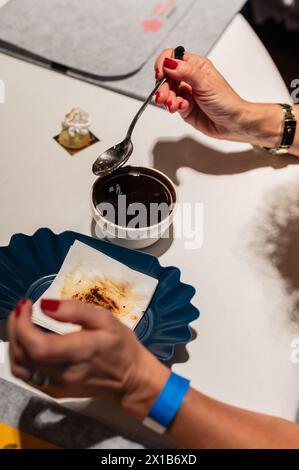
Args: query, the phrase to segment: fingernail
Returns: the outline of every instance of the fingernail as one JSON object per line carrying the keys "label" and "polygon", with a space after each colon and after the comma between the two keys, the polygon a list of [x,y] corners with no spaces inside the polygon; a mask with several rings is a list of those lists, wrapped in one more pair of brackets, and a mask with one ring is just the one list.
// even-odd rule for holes
{"label": "fingernail", "polygon": [[166,107],[167,105],[169,112],[171,109],[172,105],[172,101],[167,101],[166,103]]}
{"label": "fingernail", "polygon": [[170,70],[175,70],[177,68],[178,64],[178,63],[170,58],[165,58],[164,63],[163,65],[167,68],[172,69]]}
{"label": "fingernail", "polygon": [[59,300],[53,299],[42,299],[41,302],[41,309],[50,312],[54,312],[59,308],[60,302]]}
{"label": "fingernail", "polygon": [[15,311],[16,317],[19,317],[20,316],[22,311],[22,307],[25,305],[27,300],[25,299],[21,299],[18,303],[16,307],[15,306]]}
{"label": "fingernail", "polygon": [[180,102],[179,105],[179,109],[180,111],[183,107],[183,102]]}
{"label": "fingernail", "polygon": [[16,317],[19,317],[21,313],[21,308],[20,304],[18,304],[15,309],[15,313]]}
{"label": "fingernail", "polygon": [[159,70],[157,67],[155,70],[155,78],[156,80],[159,76]]}
{"label": "fingernail", "polygon": [[161,92],[157,91],[155,97],[155,101],[157,104],[160,97],[160,93]]}

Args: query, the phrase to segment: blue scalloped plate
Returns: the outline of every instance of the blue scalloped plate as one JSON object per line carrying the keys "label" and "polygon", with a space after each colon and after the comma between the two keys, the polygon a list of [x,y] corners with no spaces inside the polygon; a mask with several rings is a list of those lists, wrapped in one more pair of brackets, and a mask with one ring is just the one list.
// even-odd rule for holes
{"label": "blue scalloped plate", "polygon": [[191,340],[191,332],[188,324],[198,318],[200,312],[191,304],[191,300],[195,293],[195,288],[180,282],[180,270],[174,267],[161,267],[158,259],[151,255],[139,251],[131,250],[100,240],[74,232],[67,231],[57,235],[47,228],[41,228],[32,236],[17,234],[12,237],[8,246],[0,248],[0,319],[6,319],[9,313],[21,298],[26,297],[36,301],[50,285],[58,272],[70,247],[76,239],[94,248],[136,270],[158,279],[159,283],[150,305],[145,314],[136,327],[135,332],[142,343],[161,360],[168,360],[173,356],[175,344],[185,344]]}

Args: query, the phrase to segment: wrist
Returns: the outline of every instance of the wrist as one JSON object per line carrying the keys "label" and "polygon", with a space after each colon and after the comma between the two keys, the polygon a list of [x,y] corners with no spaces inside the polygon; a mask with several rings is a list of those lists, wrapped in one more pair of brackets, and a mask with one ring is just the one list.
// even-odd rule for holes
{"label": "wrist", "polygon": [[284,124],[284,113],[282,107],[278,104],[258,103],[244,102],[244,104],[241,121],[242,135],[242,141],[247,142],[255,146],[274,148],[279,146],[281,142]]}
{"label": "wrist", "polygon": [[121,403],[122,408],[127,412],[142,420],[147,416],[150,410],[166,383],[170,375],[170,371],[166,366],[162,364],[150,353],[146,350],[142,348],[140,355],[137,360],[136,366],[134,369],[134,375],[122,398]]}

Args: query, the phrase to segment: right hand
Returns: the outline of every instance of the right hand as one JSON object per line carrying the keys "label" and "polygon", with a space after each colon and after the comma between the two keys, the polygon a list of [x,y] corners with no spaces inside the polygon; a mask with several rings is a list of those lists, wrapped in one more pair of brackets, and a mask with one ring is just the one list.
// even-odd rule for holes
{"label": "right hand", "polygon": [[75,323],[82,326],[82,330],[62,336],[42,331],[31,322],[32,304],[28,299],[20,302],[9,318],[8,329],[10,340],[10,356],[12,372],[17,377],[25,381],[31,380],[32,373],[36,371],[51,379],[45,392],[57,398],[72,397],[97,397],[104,396],[118,402],[125,410],[143,420],[166,382],[170,371],[144,348],[132,331],[124,325],[107,310],[77,301],[42,300],[41,307],[45,314],[58,321]]}
{"label": "right hand", "polygon": [[166,49],[157,59],[155,64],[156,78],[161,79],[165,74],[168,78],[166,83],[162,85],[156,95],[156,103],[167,106],[171,113],[178,112],[185,121],[208,136],[223,139],[244,141],[248,140],[248,135],[244,136],[244,119],[246,119],[246,111],[248,103],[239,96],[216,69],[208,58],[185,52],[184,60],[172,60],[173,49]]}

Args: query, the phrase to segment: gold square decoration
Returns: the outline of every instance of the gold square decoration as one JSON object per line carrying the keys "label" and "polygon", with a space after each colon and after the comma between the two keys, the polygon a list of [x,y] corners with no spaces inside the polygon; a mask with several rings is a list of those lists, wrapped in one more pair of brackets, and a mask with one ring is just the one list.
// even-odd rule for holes
{"label": "gold square decoration", "polygon": [[62,147],[72,156],[85,149],[100,141],[90,130],[89,133],[89,140],[82,146],[79,147],[81,148],[70,148],[65,145],[64,144],[61,140],[60,138],[61,134],[56,135],[54,138],[55,141]]}
{"label": "gold square decoration", "polygon": [[90,131],[90,118],[88,114],[79,108],[73,108],[70,112],[66,114],[62,122],[62,129],[60,133],[53,138],[71,155],[74,155],[80,151],[84,149],[89,147],[100,140]]}

